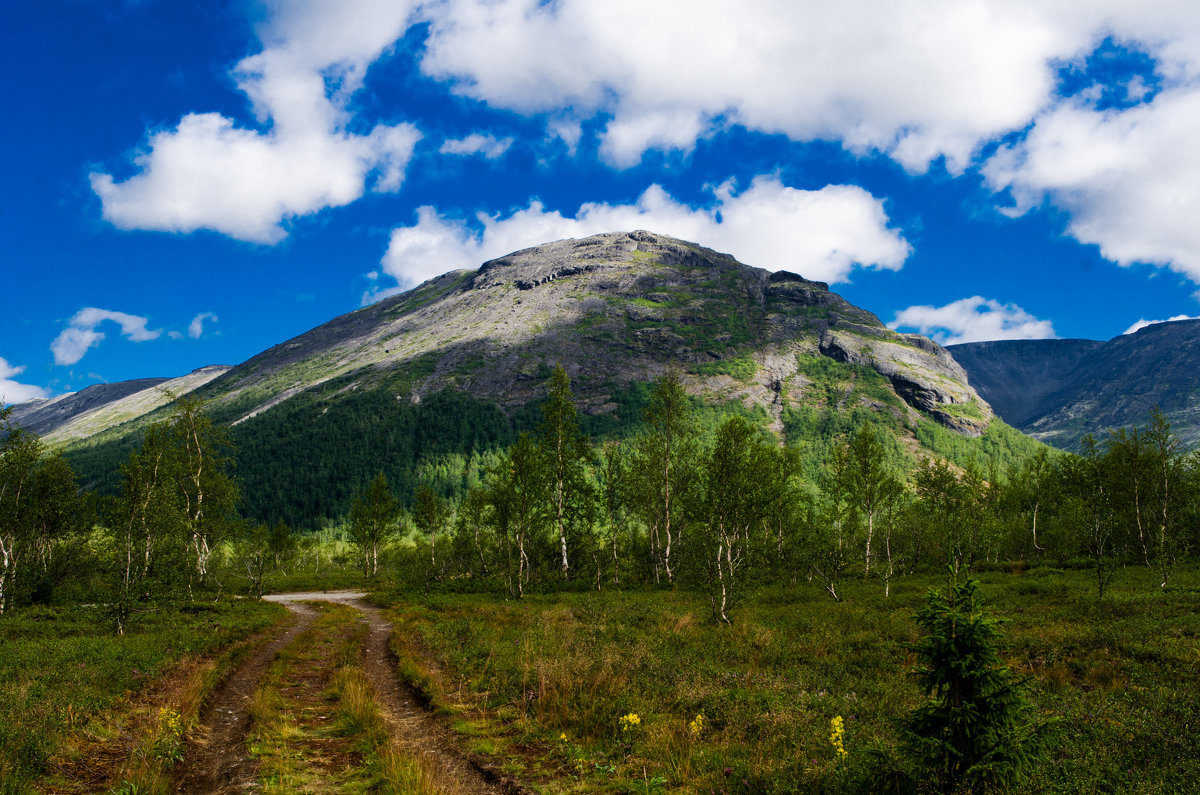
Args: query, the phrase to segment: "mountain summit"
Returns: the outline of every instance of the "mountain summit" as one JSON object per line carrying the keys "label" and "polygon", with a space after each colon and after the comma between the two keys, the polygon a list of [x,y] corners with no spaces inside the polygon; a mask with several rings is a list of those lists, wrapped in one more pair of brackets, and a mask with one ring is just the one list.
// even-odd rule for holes
{"label": "mountain summit", "polygon": [[[781,407],[804,399],[806,382],[796,354],[827,357],[843,363],[866,365],[883,375],[908,406],[963,434],[980,435],[992,417],[990,408],[967,383],[965,373],[941,347],[921,336],[892,333],[872,314],[849,303],[820,283],[787,271],[770,272],[741,264],[730,256],[666,236],[638,230],[548,243],[486,262],[478,270],[447,273],[407,292],[341,317],[252,358],[210,385],[218,402],[242,407],[241,422],[302,391],[334,379],[353,376],[346,389],[361,388],[399,369],[409,372],[406,398],[414,401],[452,387],[512,409],[542,394],[546,366],[561,364],[570,374],[585,413],[612,411],[611,389],[656,378],[672,365],[686,372],[692,391],[763,406],[778,420]],[[736,359],[739,379],[728,374]]]}

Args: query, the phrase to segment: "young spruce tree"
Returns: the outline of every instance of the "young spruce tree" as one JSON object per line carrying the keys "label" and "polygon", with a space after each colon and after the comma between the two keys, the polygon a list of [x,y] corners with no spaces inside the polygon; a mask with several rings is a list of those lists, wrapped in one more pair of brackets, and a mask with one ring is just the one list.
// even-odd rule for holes
{"label": "young spruce tree", "polygon": [[951,579],[944,590],[931,589],[915,619],[926,635],[909,647],[919,658],[915,676],[929,700],[912,714],[907,721],[904,747],[915,783],[943,793],[1005,791],[1018,786],[1043,756],[1039,725],[1028,719],[1032,708],[1024,695],[1024,681],[1001,660],[998,620],[988,616],[978,603],[978,582],[972,579],[958,584],[951,569]]}

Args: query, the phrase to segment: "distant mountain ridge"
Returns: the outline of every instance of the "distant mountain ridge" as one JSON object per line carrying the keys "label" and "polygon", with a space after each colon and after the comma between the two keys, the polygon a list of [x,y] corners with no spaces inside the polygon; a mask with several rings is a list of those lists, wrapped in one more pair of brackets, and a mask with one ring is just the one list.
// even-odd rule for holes
{"label": "distant mountain ridge", "polygon": [[957,344],[947,348],[967,373],[969,382],[1008,423],[1043,442],[1073,451],[1087,432],[1101,439],[1109,429],[1144,424],[1155,405],[1163,411],[1179,439],[1190,448],[1200,445],[1200,320],[1182,320],[1155,324],[1105,342],[1085,340],[1019,340]]}
{"label": "distant mountain ridge", "polygon": [[107,384],[95,384],[77,392],[68,393],[51,399],[35,399],[14,405],[11,421],[44,437],[51,443],[86,438],[96,432],[120,423],[136,419],[182,395],[187,394],[229,370],[228,366],[210,365],[176,378],[147,378]]}

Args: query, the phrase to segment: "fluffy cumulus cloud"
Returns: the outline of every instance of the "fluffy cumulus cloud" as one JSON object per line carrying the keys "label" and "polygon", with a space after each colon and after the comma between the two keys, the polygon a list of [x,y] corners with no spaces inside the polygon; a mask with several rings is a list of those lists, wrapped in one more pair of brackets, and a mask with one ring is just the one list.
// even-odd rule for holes
{"label": "fluffy cumulus cloud", "polygon": [[52,342],[50,347],[57,365],[71,365],[80,361],[87,351],[105,339],[106,334],[98,329],[104,322],[116,322],[120,327],[120,333],[130,341],[141,342],[157,339],[162,333],[161,329],[153,330],[147,328],[148,318],[88,306],[72,317],[67,327]]}
{"label": "fluffy cumulus cloud", "polygon": [[92,173],[91,186],[102,202],[104,218],[120,228],[186,232],[207,228],[240,240],[270,244],[284,238],[286,220],[352,202],[362,196],[370,179],[374,191],[397,191],[420,133],[411,124],[377,125],[366,133],[349,132],[348,100],[361,85],[367,68],[406,30],[412,4],[390,0],[350,0],[335,4],[311,0],[272,6],[273,13],[260,32],[264,50],[241,61],[234,72],[239,87],[251,100],[260,125],[251,129],[215,112],[186,114],[174,128],[154,132],[134,162],[138,173],[121,182],[108,173]]}
{"label": "fluffy cumulus cloud", "polygon": [[[941,158],[953,174],[974,166],[1003,138],[1007,143],[985,167],[989,186],[1012,192],[1015,214],[1046,201],[1069,213],[1069,233],[1119,263],[1143,262],[1168,265],[1200,281],[1200,149],[1194,142],[1200,123],[1200,4],[1163,0],[1130,3],[1119,0],[926,0],[904,3],[856,0],[833,4],[810,0],[696,0],[686,3],[573,0],[445,0],[425,10],[432,23],[422,68],[463,94],[512,111],[605,119],[599,153],[614,167],[634,166],[648,149],[689,151],[697,140],[734,125],[799,140],[836,140],[852,152],[883,152],[915,173]],[[1153,92],[1145,74],[1123,76],[1126,103],[1113,109],[1096,102],[1097,91],[1060,96],[1059,69],[1079,67],[1106,41],[1147,55],[1153,63]]]}
{"label": "fluffy cumulus cloud", "polygon": [[1023,127],[1053,100],[1058,66],[1089,53],[1107,36],[1146,48],[1180,79],[1192,75],[1200,55],[1200,8],[1171,0],[1150,0],[1133,6],[1121,0],[923,0],[904,4],[877,0],[849,0],[835,5],[814,0],[692,0],[688,3],[572,0],[447,0],[427,5],[422,12],[432,23],[422,69],[436,78],[454,81],[459,93],[520,112],[555,112],[568,107],[580,114],[607,113],[614,117],[606,132],[605,151],[614,162],[627,165],[648,148],[686,148],[715,126],[736,124],[801,140],[834,139],[855,150],[879,150],[918,171],[940,156],[954,169],[964,167],[982,143]]}
{"label": "fluffy cumulus cloud", "polygon": [[479,213],[475,229],[464,221],[442,217],[433,206],[420,208],[415,225],[394,229],[382,265],[383,273],[399,282],[399,288],[374,292],[367,298],[378,298],[455,268],[475,268],[485,260],[542,242],[621,230],[650,229],[731,253],[745,263],[773,270],[788,269],[813,279],[835,282],[846,281],[853,267],[900,269],[911,249],[898,231],[890,227],[881,201],[857,186],[832,185],[812,192],[786,186],[775,176],[759,176],[740,194],[730,183],[715,189],[713,207],[696,209],[677,201],[656,184],[648,188],[634,204],[586,203],[571,217],[547,209],[538,201],[505,217]]}
{"label": "fluffy cumulus cloud", "polygon": [[1200,147],[1196,131],[1200,129],[1200,90],[1172,89],[1158,94],[1152,101],[1123,110],[1098,109],[1082,101],[1056,107],[1039,116],[1030,133],[1020,142],[1000,149],[983,170],[991,187],[1010,191],[1015,203],[1012,212],[1021,213],[1047,200],[1071,213],[1067,231],[1079,241],[1098,245],[1105,258],[1124,265],[1141,262],[1168,266],[1200,282]]}
{"label": "fluffy cumulus cloud", "polygon": [[[1048,203],[1068,212],[1069,233],[1117,262],[1166,264],[1200,281],[1200,149],[1193,143],[1200,118],[1200,3],[1171,0],[953,0],[847,0],[835,4],[813,0],[662,0],[554,0],[298,0],[271,4],[260,34],[262,50],[239,63],[233,73],[257,113],[257,124],[199,111],[148,137],[128,179],[101,172],[91,176],[106,218],[119,227],[181,231],[209,228],[240,239],[270,244],[285,236],[288,219],[353,202],[368,190],[397,190],[420,134],[414,127],[358,116],[350,101],[372,65],[411,29],[423,36],[419,65],[424,75],[489,108],[544,118],[547,137],[563,140],[572,155],[592,152],[583,131],[599,131],[599,156],[615,168],[634,167],[649,150],[688,152],[702,139],[735,127],[807,141],[836,141],[853,153],[882,153],[916,173],[941,160],[952,174],[981,167],[990,188],[1010,195],[1014,215]],[[1104,104],[1097,88],[1063,96],[1062,69],[1082,68],[1105,43],[1147,55],[1153,71],[1122,76],[1125,103]],[[500,157],[509,142],[478,133],[442,144],[443,155]]]}
{"label": "fluffy cumulus cloud", "polygon": [[461,139],[446,139],[438,151],[443,154],[466,156],[480,155],[489,160],[499,159],[511,146],[514,140],[510,137],[498,138],[494,136],[477,133],[473,133]]}
{"label": "fluffy cumulus cloud", "polygon": [[47,390],[37,386],[20,383],[11,378],[21,374],[26,368],[22,366],[13,366],[4,358],[0,356],[0,407],[9,404],[19,403],[36,398],[44,398],[49,396]]}
{"label": "fluffy cumulus cloud", "polygon": [[565,0],[548,4],[535,0],[449,0],[428,7],[432,25],[422,68],[433,77],[454,81],[459,92],[497,106],[524,112],[553,112],[570,107],[580,114],[611,113],[601,150],[613,165],[632,166],[646,149],[685,149],[719,126],[733,124],[803,140],[834,139],[857,151],[883,150],[914,170],[922,170],[934,159],[944,155],[952,168],[963,168],[981,141],[1024,125],[1044,103],[1054,84],[1051,60],[1073,54],[1088,43],[1093,31],[1078,24],[1058,25],[1034,4],[940,0],[912,3],[855,0],[834,5],[813,0],[771,0],[666,2]]}
{"label": "fluffy cumulus cloud", "polygon": [[1002,304],[994,300],[973,296],[939,307],[925,305],[909,307],[897,313],[893,321],[887,324],[891,329],[913,329],[944,345],[978,341],[1017,339],[1036,339],[1057,338],[1051,322],[1037,318],[1015,304]]}
{"label": "fluffy cumulus cloud", "polygon": [[1200,319],[1200,317],[1183,314],[1179,314],[1168,318],[1164,320],[1152,320],[1140,319],[1121,334],[1125,335],[1132,334],[1143,328],[1160,323],[1187,320],[1195,320]]}

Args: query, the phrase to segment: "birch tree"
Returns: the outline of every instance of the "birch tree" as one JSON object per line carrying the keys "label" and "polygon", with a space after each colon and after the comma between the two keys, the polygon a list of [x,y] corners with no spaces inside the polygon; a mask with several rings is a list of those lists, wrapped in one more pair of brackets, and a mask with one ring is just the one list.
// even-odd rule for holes
{"label": "birch tree", "polygon": [[239,495],[237,485],[228,472],[231,461],[227,453],[229,442],[222,429],[214,425],[206,412],[204,402],[188,395],[177,399],[175,412],[170,422],[180,457],[178,483],[181,494],[184,523],[197,582],[203,586],[207,581],[212,550],[227,534],[233,523]]}
{"label": "birch tree", "polygon": [[1150,473],[1154,482],[1154,540],[1155,556],[1160,578],[1160,588],[1166,587],[1174,566],[1181,544],[1177,518],[1180,503],[1185,495],[1183,486],[1185,465],[1180,442],[1171,432],[1169,423],[1161,411],[1155,406],[1144,434],[1150,463]]}
{"label": "birch tree", "polygon": [[142,444],[121,467],[122,478],[119,496],[109,502],[107,528],[117,582],[112,606],[117,634],[123,634],[138,604],[149,607],[158,599],[169,594],[183,574],[185,552],[187,548],[182,494],[177,485],[180,474],[173,433],[166,423],[155,423],[148,427]]}
{"label": "birch tree", "polygon": [[1098,598],[1102,598],[1115,571],[1117,561],[1114,546],[1111,496],[1104,458],[1099,446],[1090,433],[1082,438],[1080,454],[1064,461],[1064,478],[1068,484],[1070,496],[1063,505],[1063,513],[1074,526],[1090,559],[1096,578]]}
{"label": "birch tree", "polygon": [[818,505],[808,523],[809,537],[806,544],[810,568],[821,580],[827,593],[836,601],[842,601],[836,590],[837,582],[848,565],[858,532],[859,519],[853,497],[853,475],[848,447],[844,445],[835,445],[831,451],[829,460],[821,475],[821,493]]}
{"label": "birch tree", "polygon": [[379,548],[397,531],[402,514],[402,509],[399,502],[390,490],[385,475],[380,471],[362,491],[355,496],[351,505],[349,534],[352,542],[359,548],[364,572],[368,577],[374,577],[378,571]]}
{"label": "birch tree", "polygon": [[544,469],[540,464],[538,447],[528,434],[522,433],[497,465],[489,471],[485,486],[488,500],[492,507],[492,520],[503,549],[506,585],[509,595],[514,598],[521,598],[532,574],[530,547],[544,523],[544,504],[547,492]]}
{"label": "birch tree", "polygon": [[1011,503],[1015,505],[1017,512],[1025,517],[1027,522],[1033,549],[1038,552],[1046,551],[1038,538],[1039,522],[1048,507],[1052,509],[1059,499],[1059,478],[1049,454],[1048,448],[1042,447],[1022,464],[1009,478]]}
{"label": "birch tree", "polygon": [[[619,585],[621,576],[620,541],[628,532],[629,519],[626,499],[628,474],[625,459],[625,451],[620,442],[610,441],[605,445],[599,474],[601,497],[603,505],[604,523],[607,534],[606,543],[611,561],[612,582],[614,586]],[[597,589],[599,590],[599,566],[597,576]]]}
{"label": "birch tree", "polygon": [[964,529],[969,495],[959,476],[954,472],[945,460],[924,460],[919,464],[914,477],[917,500],[916,509],[917,516],[930,530],[933,536],[942,542],[947,561],[955,573],[967,562],[969,551],[968,532]]}
{"label": "birch tree", "polygon": [[719,427],[713,451],[705,458],[702,475],[702,500],[698,501],[702,514],[695,523],[694,533],[701,535],[698,551],[707,562],[704,568],[714,617],[719,623],[731,624],[727,611],[741,592],[743,570],[749,558],[752,530],[765,525],[772,510],[783,504],[788,484],[778,448],[744,418],[733,415]]}
{"label": "birch tree", "polygon": [[430,546],[430,578],[437,579],[436,549],[438,537],[443,531],[451,515],[450,505],[427,482],[423,482],[417,487],[413,497],[412,518],[414,524],[420,532],[427,536]]}
{"label": "birch tree", "polygon": [[11,610],[14,604],[20,569],[33,544],[35,536],[35,503],[33,497],[35,476],[42,450],[40,439],[9,422],[12,407],[0,410],[0,431],[3,435],[0,445],[0,613]]}
{"label": "birch tree", "polygon": [[665,576],[669,584],[675,581],[675,571],[671,556],[682,534],[683,496],[695,473],[696,438],[690,402],[677,372],[669,371],[654,386],[644,417],[646,428],[636,440],[632,458],[631,501],[638,516],[647,527],[653,568],[656,582]]}
{"label": "birch tree", "polygon": [[570,381],[564,369],[557,365],[552,374],[549,391],[549,398],[542,410],[543,420],[538,433],[538,443],[548,485],[549,509],[560,548],[560,566],[563,579],[568,579],[570,574],[568,536],[573,524],[581,519],[594,495],[587,479],[586,468],[593,454],[586,436],[579,429],[577,412],[570,389]]}
{"label": "birch tree", "polygon": [[[864,567],[864,577],[870,575],[872,559],[872,545],[877,521],[881,513],[888,511],[901,494],[901,484],[887,469],[884,459],[884,449],[871,426],[865,424],[848,443],[846,451],[852,499],[866,524]],[[886,551],[890,568],[890,542]]]}

